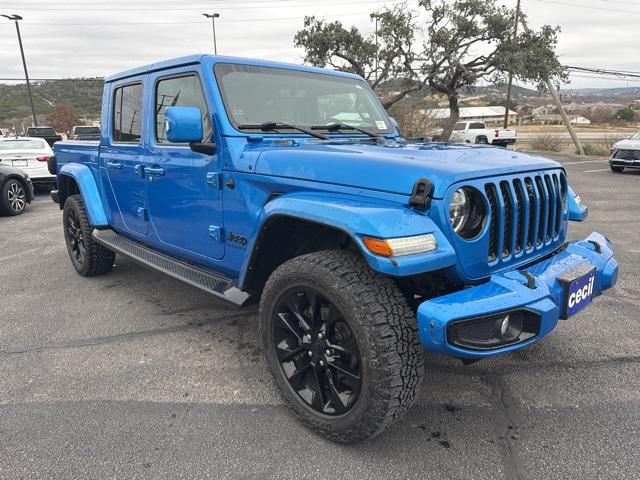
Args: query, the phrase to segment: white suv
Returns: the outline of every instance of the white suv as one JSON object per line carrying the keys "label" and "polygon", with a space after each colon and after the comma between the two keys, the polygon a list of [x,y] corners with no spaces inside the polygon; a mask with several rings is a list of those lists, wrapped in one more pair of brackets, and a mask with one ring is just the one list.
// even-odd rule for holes
{"label": "white suv", "polygon": [[53,151],[46,141],[40,138],[24,137],[8,137],[0,138],[0,164],[12,166],[17,168],[28,174],[34,185],[54,185],[56,177],[49,172],[47,164],[49,157],[53,155]]}

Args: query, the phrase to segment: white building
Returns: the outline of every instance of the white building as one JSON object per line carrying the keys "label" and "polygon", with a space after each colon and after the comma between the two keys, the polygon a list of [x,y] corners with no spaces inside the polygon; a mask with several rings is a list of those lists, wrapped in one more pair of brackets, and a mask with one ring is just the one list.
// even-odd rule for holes
{"label": "white building", "polygon": [[[505,107],[501,106],[493,106],[489,107],[470,107],[460,108],[460,112],[459,121],[481,121],[491,123],[498,123],[503,122],[505,114]],[[419,112],[433,119],[445,119],[450,117],[450,109],[426,109]],[[509,110],[509,122],[514,124],[517,119],[518,113],[512,110]]]}

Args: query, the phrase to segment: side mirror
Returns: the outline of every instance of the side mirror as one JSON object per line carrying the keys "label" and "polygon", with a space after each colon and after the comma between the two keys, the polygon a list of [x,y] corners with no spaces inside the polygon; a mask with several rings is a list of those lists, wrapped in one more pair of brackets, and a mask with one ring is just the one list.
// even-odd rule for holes
{"label": "side mirror", "polygon": [[580,197],[569,185],[567,195],[568,216],[570,221],[582,221],[586,219],[588,215],[588,208],[586,205],[582,205]]}
{"label": "side mirror", "polygon": [[201,142],[203,134],[202,119],[200,109],[196,107],[167,107],[164,112],[165,116],[165,130],[167,141],[174,143],[184,143]]}

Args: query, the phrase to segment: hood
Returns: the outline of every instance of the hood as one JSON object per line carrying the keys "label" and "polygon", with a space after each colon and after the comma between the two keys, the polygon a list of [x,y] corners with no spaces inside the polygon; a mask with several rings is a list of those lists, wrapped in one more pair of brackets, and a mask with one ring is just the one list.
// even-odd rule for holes
{"label": "hood", "polygon": [[636,140],[626,139],[621,141],[614,144],[613,148],[616,149],[627,149],[640,150],[640,140]]}
{"label": "hood", "polygon": [[557,162],[544,158],[507,150],[503,148],[467,145],[389,143],[384,145],[374,145],[363,143],[326,143],[307,142],[299,144],[275,145],[256,145],[257,153],[255,173],[269,175],[336,184],[365,189],[371,189],[393,193],[410,195],[414,184],[420,178],[428,178],[434,186],[434,198],[442,198],[448,186],[459,181],[483,177],[493,177],[502,175],[555,168],[561,167]]}

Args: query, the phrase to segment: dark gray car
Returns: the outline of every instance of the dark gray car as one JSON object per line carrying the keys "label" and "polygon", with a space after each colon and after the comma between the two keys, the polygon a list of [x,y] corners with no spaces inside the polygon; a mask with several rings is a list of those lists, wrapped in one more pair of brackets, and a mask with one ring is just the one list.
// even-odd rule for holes
{"label": "dark gray car", "polygon": [[9,215],[18,215],[23,213],[26,208],[27,204],[31,203],[34,197],[34,189],[29,176],[13,166],[3,165],[0,162],[0,214]]}

